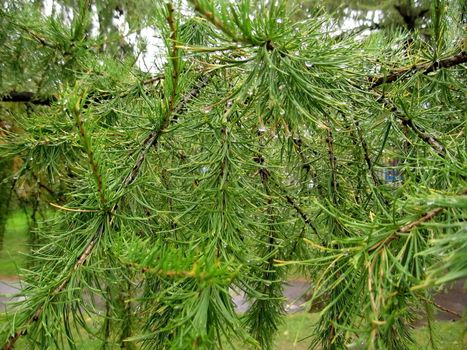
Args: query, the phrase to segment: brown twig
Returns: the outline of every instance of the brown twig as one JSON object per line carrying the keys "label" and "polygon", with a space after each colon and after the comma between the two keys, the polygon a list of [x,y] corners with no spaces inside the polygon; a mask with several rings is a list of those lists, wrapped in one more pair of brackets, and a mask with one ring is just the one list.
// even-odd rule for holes
{"label": "brown twig", "polygon": [[370,89],[373,89],[383,84],[387,83],[391,83],[403,78],[407,77],[414,73],[421,72],[426,75],[432,72],[445,68],[447,68],[462,64],[467,62],[467,54],[464,50],[458,54],[441,60],[436,62],[427,62],[416,65],[409,67],[400,68],[389,73],[384,75],[376,76],[371,76],[367,79],[371,82]]}
{"label": "brown twig", "polygon": [[426,302],[431,304],[440,310],[455,316],[459,318],[462,318],[462,315],[441,305],[435,302],[434,300],[430,299],[427,298],[423,296],[419,296],[420,298]]}
{"label": "brown twig", "polygon": [[446,149],[436,137],[426,132],[413,121],[415,120],[405,117],[402,113],[393,102],[382,96],[379,97],[377,101],[382,103],[385,106],[389,106],[389,110],[393,113],[395,117],[401,121],[404,126],[409,127],[413,131],[414,131],[419,138],[432,147],[433,150],[439,155],[444,158],[446,155]]}
{"label": "brown twig", "polygon": [[293,198],[288,195],[284,196],[287,201],[296,211],[302,219],[305,224],[309,226],[318,237],[320,239],[323,241],[323,239],[316,228],[312,221],[299,205],[295,202]]}
{"label": "brown twig", "polygon": [[21,92],[13,91],[8,93],[1,97],[1,102],[7,102],[26,103],[30,103],[38,105],[43,105],[48,106],[57,101],[56,97],[52,95],[48,96],[40,96],[32,92]]}
{"label": "brown twig", "polygon": [[[399,234],[407,233],[424,223],[431,220],[446,209],[443,207],[435,208],[424,214],[419,218],[401,227],[389,235],[383,240],[377,243],[370,247],[368,251],[371,252],[376,250],[383,246],[387,245],[391,242],[399,237]],[[467,195],[467,189],[466,189],[462,191],[461,190],[460,195]]]}
{"label": "brown twig", "polygon": [[169,101],[169,109],[168,114],[172,115],[175,107],[175,102],[177,97],[178,83],[179,81],[180,69],[179,50],[177,46],[177,27],[176,22],[174,16],[174,9],[172,3],[167,3],[168,15],[167,20],[169,25],[170,31],[170,39],[172,46],[170,53],[169,61],[171,62],[172,68],[172,90],[171,95]]}
{"label": "brown twig", "polygon": [[329,162],[331,169],[331,173],[332,187],[333,189],[332,194],[333,204],[337,204],[338,183],[337,178],[337,159],[335,155],[334,148],[334,140],[332,131],[331,126],[327,123],[326,128],[327,136],[325,140],[328,150],[328,154]]}
{"label": "brown twig", "polygon": [[238,42],[245,42],[244,38],[238,36],[234,33],[213,13],[202,7],[198,0],[191,0],[189,1],[193,4],[195,11],[196,11],[201,14],[204,18],[210,22],[216,27],[223,32],[233,40],[233,41]]}
{"label": "brown twig", "polygon": [[430,301],[434,306],[440,310],[441,310],[445,312],[455,316],[459,318],[459,319],[462,318],[462,315],[441,305],[437,303],[434,301]]}
{"label": "brown twig", "polygon": [[413,120],[399,115],[398,117],[401,121],[403,125],[407,126],[415,132],[419,138],[423,140],[423,141],[431,146],[435,151],[437,153],[442,157],[446,157],[445,156],[446,151],[444,146],[438,141],[436,137],[423,131],[420,127],[415,124]]}

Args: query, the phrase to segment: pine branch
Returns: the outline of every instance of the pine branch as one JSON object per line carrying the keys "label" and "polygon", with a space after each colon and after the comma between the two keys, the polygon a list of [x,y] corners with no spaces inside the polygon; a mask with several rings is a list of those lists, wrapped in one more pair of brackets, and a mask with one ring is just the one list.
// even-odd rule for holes
{"label": "pine branch", "polygon": [[[306,171],[307,175],[309,172],[310,174],[311,168],[310,164],[311,162],[307,157],[304,151],[303,146],[303,141],[299,134],[296,134],[298,135],[293,137],[293,141],[294,149],[302,161],[302,168]],[[314,178],[315,174],[313,171],[313,176]]]}
{"label": "pine branch", "polygon": [[[295,200],[289,195],[283,193],[284,191],[282,187],[272,178],[270,182],[274,184],[277,188],[279,192],[278,194],[283,198],[285,198],[287,203],[294,209],[301,218],[306,225],[310,227],[317,236],[322,240],[323,240],[317,229],[312,221]],[[263,185],[270,181],[271,174],[270,170],[263,165],[265,161],[263,156],[260,154],[254,158],[254,161],[260,165],[261,167],[258,172],[261,178]]]}
{"label": "pine branch", "polygon": [[417,125],[413,119],[410,119],[404,116],[402,112],[398,109],[396,105],[388,99],[381,95],[377,100],[379,102],[383,104],[383,106],[389,106],[390,111],[394,114],[395,117],[401,121],[403,125],[409,127],[413,131],[414,131],[419,138],[426,143],[431,146],[434,151],[439,155],[444,158],[446,155],[446,150],[442,143],[434,136],[430,134],[425,132],[422,128]]}
{"label": "pine branch", "polygon": [[[401,234],[408,233],[414,229],[418,227],[424,223],[431,220],[446,209],[443,207],[435,208],[424,214],[419,218],[401,227],[389,235],[383,240],[375,244],[369,248],[368,252],[374,251],[384,246],[386,246],[394,240],[399,238]],[[467,189],[466,189],[462,191],[461,190],[460,195],[467,195]]]}
{"label": "pine branch", "polygon": [[[138,175],[144,160],[150,148],[156,144],[160,136],[168,125],[169,124],[161,123],[160,127],[152,132],[143,142],[140,154],[128,177],[125,178],[121,187],[123,189],[132,184]],[[79,256],[77,261],[68,275],[62,282],[61,284],[52,291],[51,295],[56,295],[65,289],[73,273],[83,265],[92,253],[97,243],[104,232],[105,228],[104,224],[102,224],[96,233],[84,248],[83,253]],[[182,100],[179,106],[174,111],[173,116],[178,115],[179,112],[185,110],[189,101],[196,97],[207,84],[208,79],[205,75],[200,77],[199,84],[194,87]],[[19,338],[27,333],[27,328],[16,332],[9,337],[2,350],[12,350],[16,342]],[[39,318],[43,311],[43,305],[40,305],[30,320],[26,322],[26,327],[32,323],[36,322]],[[108,214],[113,217],[110,222],[111,227],[113,224],[114,215],[117,211],[119,202],[117,201]]]}
{"label": "pine branch", "polygon": [[[161,123],[159,127],[150,134],[143,142],[140,153],[130,173],[124,180],[120,188],[125,189],[135,181],[139,173],[145,158],[150,148],[156,144],[159,138],[164,131],[168,127],[169,123]],[[65,289],[73,273],[83,265],[92,253],[97,243],[100,239],[105,229],[104,224],[101,224],[96,233],[86,245],[73,266],[67,277],[63,280],[61,284],[52,291],[50,295],[56,295]],[[169,121],[187,108],[187,104],[199,94],[203,88],[207,85],[208,79],[206,75],[202,75],[196,85],[182,100],[173,113],[172,118],[169,118]],[[27,327],[38,320],[43,311],[43,305],[40,305],[36,310],[33,316],[25,324],[23,330],[17,331],[9,337],[3,347],[3,350],[12,350],[17,340],[22,336],[27,334]],[[118,200],[107,214],[112,217],[110,221],[110,226],[113,225],[115,214],[118,208],[119,202]]]}
{"label": "pine branch", "polygon": [[[268,240],[264,242],[264,250],[261,255],[269,257],[263,263],[262,272],[259,279],[256,283],[255,289],[260,291],[263,295],[267,295],[271,298],[266,300],[260,298],[254,300],[251,305],[246,317],[250,332],[256,340],[260,343],[262,348],[267,349],[272,349],[273,341],[273,336],[277,329],[277,324],[284,312],[282,303],[283,291],[282,283],[280,279],[281,268],[274,265],[280,251],[276,246],[278,243],[277,231],[274,227],[276,220],[274,219],[275,213],[273,209],[273,200],[270,185],[274,183],[269,170],[265,167],[263,155],[259,154],[253,159],[259,166],[258,174],[260,178],[262,186],[267,197],[267,207],[266,207],[268,226]],[[269,327],[265,328],[260,320],[264,317],[268,317],[270,321]],[[260,140],[260,150],[263,146]],[[259,138],[262,133],[258,133]]]}
{"label": "pine branch", "polygon": [[309,226],[321,241],[324,242],[323,238],[321,236],[312,221],[299,205],[296,202],[291,196],[287,195],[284,196],[287,201],[296,211],[302,219],[305,224]]}
{"label": "pine branch", "polygon": [[[39,95],[35,93],[28,91],[12,91],[6,93],[0,98],[0,102],[25,103],[30,103],[35,105],[39,105],[50,106],[54,103],[58,101],[57,96],[53,95]],[[89,98],[88,96],[89,101],[82,107],[87,108],[91,102],[98,103],[103,103],[114,98],[115,96],[111,94],[105,93],[90,94]],[[141,82],[142,86],[151,85],[164,79],[164,75],[156,75],[152,77]],[[118,96],[121,98],[125,97],[129,94],[126,92]]]}
{"label": "pine branch", "polygon": [[358,121],[355,121],[355,126],[357,133],[358,136],[360,140],[360,143],[363,149],[364,158],[373,181],[373,183],[377,186],[381,184],[380,180],[379,179],[376,175],[374,171],[373,164],[370,157],[368,147],[368,145],[364,137],[362,132]]}
{"label": "pine branch", "polygon": [[462,315],[457,312],[456,312],[441,305],[435,302],[430,300],[429,302],[430,302],[438,309],[445,312],[457,317],[460,319],[462,318]]}
{"label": "pine branch", "polygon": [[445,157],[446,153],[445,147],[438,141],[436,137],[423,131],[419,126],[417,126],[413,120],[402,116],[398,114],[398,117],[401,121],[403,125],[407,126],[411,129],[416,133],[418,137],[431,146],[441,157]]}
{"label": "pine branch", "polygon": [[48,42],[48,41],[32,30],[25,25],[17,22],[18,21],[13,20],[13,17],[2,9],[0,9],[0,15],[4,18],[8,19],[8,21],[21,30],[28,34],[36,41],[42,45],[42,46],[54,49],[56,48],[56,46]]}
{"label": "pine branch", "polygon": [[[447,68],[462,64],[467,62],[467,53],[463,51],[458,54],[434,63],[430,62],[408,67],[398,69],[385,75],[377,76],[369,76],[368,79],[371,82],[370,89],[373,89],[385,83],[391,83],[403,78],[409,77],[406,74],[410,72],[414,73],[422,70],[424,75],[443,68]],[[53,95],[45,96],[40,96],[34,93],[25,91],[20,92],[12,91],[2,96],[0,102],[32,103],[38,105],[51,105],[57,101],[57,97]],[[142,82],[143,85],[148,85],[164,79],[163,75],[157,75]],[[111,98],[111,96],[102,96],[96,95],[96,102],[105,101]]]}
{"label": "pine branch", "polygon": [[331,178],[333,191],[332,192],[332,199],[334,204],[337,204],[338,183],[337,178],[337,159],[335,155],[334,148],[334,141],[333,134],[331,128],[329,124],[327,124],[326,127],[327,136],[325,140],[328,150],[328,155],[331,172]]}
{"label": "pine branch", "polygon": [[204,18],[210,22],[216,27],[228,36],[235,42],[245,42],[244,38],[238,36],[229,29],[214,13],[208,10],[201,6],[200,2],[197,0],[190,0],[194,7],[195,11],[201,14]]}
{"label": "pine branch", "polygon": [[94,155],[89,138],[89,137],[86,133],[83,120],[81,117],[80,107],[81,99],[78,99],[73,107],[71,112],[74,118],[78,128],[80,136],[82,142],[87,155],[92,173],[95,179],[100,200],[103,209],[105,208],[107,203],[104,192],[102,177],[99,167],[95,159]]}
{"label": "pine branch", "polygon": [[436,62],[429,62],[423,63],[409,67],[400,68],[388,73],[388,74],[377,76],[373,76],[367,77],[371,84],[369,89],[373,89],[383,84],[387,83],[391,83],[403,78],[405,79],[418,72],[422,72],[426,75],[432,72],[445,68],[447,68],[462,64],[467,62],[467,55],[466,51],[463,51],[458,54],[441,60]]}
{"label": "pine branch", "polygon": [[61,202],[64,201],[62,194],[58,194],[54,191],[48,186],[42,182],[38,176],[33,172],[31,172],[31,175],[34,181],[38,184],[39,188],[41,188],[45,190],[47,192],[53,197],[57,200]]}
{"label": "pine branch", "polygon": [[169,25],[170,31],[170,40],[172,45],[171,49],[169,53],[169,60],[172,66],[172,90],[169,102],[169,109],[168,114],[172,115],[174,111],[176,98],[177,98],[177,92],[180,72],[180,68],[179,51],[177,44],[177,27],[175,21],[174,14],[174,10],[173,6],[171,2],[167,3],[168,15],[167,20]]}
{"label": "pine branch", "polygon": [[[165,128],[161,128],[153,131],[149,134],[147,138],[143,141],[140,153],[129,175],[125,179],[121,188],[125,188],[130,185],[134,182],[138,174],[146,156],[151,147],[155,145]],[[175,122],[181,114],[183,114],[187,109],[188,103],[197,97],[209,81],[207,75],[202,75],[197,82],[191,91],[183,97],[181,101],[173,113],[171,121]]]}

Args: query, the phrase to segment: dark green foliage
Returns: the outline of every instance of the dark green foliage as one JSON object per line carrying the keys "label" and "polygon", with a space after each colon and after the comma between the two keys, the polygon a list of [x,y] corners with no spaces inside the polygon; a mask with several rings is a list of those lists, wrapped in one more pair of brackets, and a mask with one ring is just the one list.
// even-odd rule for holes
{"label": "dark green foliage", "polygon": [[[90,34],[92,9],[86,1],[75,5],[72,22],[34,17],[34,7],[1,10],[5,30],[0,55],[8,64],[1,88],[6,101],[14,100],[13,90],[26,89],[28,76],[34,77],[38,95],[47,95],[45,100],[29,99],[29,113],[14,114],[18,129],[1,136],[0,151],[4,159],[22,158],[24,165],[17,176],[41,182],[40,204],[56,212],[38,230],[40,245],[31,253],[34,264],[24,275],[24,297],[2,332],[7,350],[22,336],[38,348],[74,348],[77,334],[84,331],[99,338],[104,349],[113,347],[156,349],[223,349],[230,343],[265,349],[274,348],[274,338],[285,311],[282,288],[290,266],[298,266],[313,279],[313,299],[327,300],[316,327],[309,331],[313,348],[342,349],[355,342],[371,349],[406,349],[412,342],[410,328],[417,310],[430,304],[430,288],[467,276],[465,228],[462,220],[465,207],[465,68],[465,55],[456,43],[462,36],[461,9],[455,1],[432,6],[425,24],[429,39],[413,28],[390,28],[366,35],[330,33],[336,21],[319,10],[304,18],[291,1],[192,1],[189,10],[177,2],[153,3],[151,16],[143,18],[164,41],[161,70],[152,78],[138,68],[133,52],[113,41],[110,46],[102,45],[103,37]],[[244,315],[237,314],[230,289],[243,292],[251,305]],[[20,63],[30,59],[28,71]],[[21,58],[14,64],[14,52]]]}

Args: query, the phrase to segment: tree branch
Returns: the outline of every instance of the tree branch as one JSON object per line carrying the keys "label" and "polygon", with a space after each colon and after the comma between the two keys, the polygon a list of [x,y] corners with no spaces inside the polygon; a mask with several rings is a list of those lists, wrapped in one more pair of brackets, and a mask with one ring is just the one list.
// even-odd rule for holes
{"label": "tree branch", "polygon": [[[422,70],[424,75],[435,71],[465,63],[467,62],[467,53],[463,51],[458,54],[433,63],[431,62],[424,63],[408,67],[401,68],[393,71],[388,74],[377,76],[369,76],[368,80],[371,84],[369,89],[373,89],[383,84],[394,82],[402,78],[407,77],[407,73],[414,73]],[[0,102],[32,103],[38,105],[50,105],[58,99],[53,95],[47,96],[39,96],[32,92],[21,92],[11,91],[2,96]],[[143,82],[143,85],[148,85],[163,79],[162,75],[158,75]],[[99,99],[103,101],[111,97]]]}
{"label": "tree branch", "polygon": [[422,63],[414,66],[401,68],[388,73],[388,74],[377,76],[370,76],[368,79],[371,83],[370,89],[373,89],[383,84],[395,82],[401,78],[406,78],[410,75],[414,74],[421,71],[426,75],[432,72],[439,70],[443,68],[447,68],[461,64],[466,63],[467,61],[467,54],[464,50],[458,54],[444,59],[439,61]]}
{"label": "tree branch", "polygon": [[58,99],[54,95],[46,96],[39,96],[32,92],[28,92],[24,91],[22,92],[12,91],[1,97],[1,102],[7,102],[26,103],[30,103],[38,105],[50,105]]}
{"label": "tree branch", "polygon": [[[6,93],[0,98],[0,102],[27,103],[38,105],[50,106],[59,99],[54,95],[42,96],[32,92],[28,91],[12,91]],[[100,93],[102,94],[91,95],[93,102],[101,102],[109,100],[115,96],[107,93]],[[152,77],[141,82],[144,86],[153,84],[160,81],[164,79],[164,75],[156,75]],[[128,93],[125,93],[119,97],[124,97],[128,95]],[[87,103],[84,107],[88,107]]]}
{"label": "tree branch", "polygon": [[[123,181],[121,188],[125,188],[132,184],[138,175],[144,160],[150,148],[157,143],[160,136],[163,132],[179,113],[186,110],[186,105],[200,93],[203,87],[207,85],[208,79],[206,75],[202,75],[198,83],[182,100],[169,118],[167,118],[168,122],[163,123],[146,138],[143,142],[140,153],[129,175]],[[105,224],[101,224],[95,234],[86,245],[68,274],[58,286],[51,291],[51,296],[56,295],[65,289],[73,272],[80,268],[87,260],[92,253],[95,247],[105,230]],[[27,327],[34,322],[37,322],[43,311],[44,304],[40,304],[37,308],[31,318],[25,322],[25,328],[10,335],[3,347],[3,350],[13,350],[16,342],[20,337],[27,334]],[[107,214],[113,216],[109,224],[112,227],[115,212],[117,211],[119,202],[118,200]]]}
{"label": "tree branch", "polygon": [[432,135],[427,133],[422,130],[416,125],[415,124],[413,120],[402,116],[398,116],[398,117],[401,121],[403,125],[405,125],[409,127],[416,133],[418,137],[431,146],[435,151],[437,153],[442,157],[445,157],[445,152],[446,154],[445,147]]}
{"label": "tree branch", "polygon": [[[426,222],[431,220],[446,209],[443,207],[439,207],[431,210],[423,215],[417,219],[401,227],[396,231],[387,236],[384,240],[378,242],[369,248],[368,253],[378,249],[383,246],[387,245],[394,240],[398,238],[400,234],[408,233],[422,224]],[[467,195],[467,189],[460,192],[460,195]]]}
{"label": "tree branch", "polygon": [[432,147],[433,150],[439,155],[444,158],[446,155],[446,149],[436,137],[430,134],[425,132],[422,128],[415,124],[414,120],[404,116],[394,103],[387,99],[382,96],[378,100],[385,106],[389,106],[391,111],[397,119],[401,121],[403,125],[408,127],[416,133],[419,138]]}

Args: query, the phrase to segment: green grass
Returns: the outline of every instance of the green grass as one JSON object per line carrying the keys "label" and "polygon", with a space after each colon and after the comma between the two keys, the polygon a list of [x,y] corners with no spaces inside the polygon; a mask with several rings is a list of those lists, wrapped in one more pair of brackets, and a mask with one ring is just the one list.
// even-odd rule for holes
{"label": "green grass", "polygon": [[308,337],[312,334],[313,330],[312,328],[314,324],[318,319],[318,313],[306,313],[302,312],[288,316],[283,326],[279,329],[276,341],[276,350],[285,350],[289,349],[294,350],[307,350],[310,342]]}
{"label": "green grass", "polygon": [[[435,321],[434,324],[435,341],[437,344],[439,350],[462,350],[467,349],[467,323],[462,321],[453,322],[445,321]],[[430,349],[428,329],[425,327],[415,329],[414,333],[414,337],[418,345],[413,347],[411,350],[426,350]]]}
{"label": "green grass", "polygon": [[18,275],[18,269],[25,266],[26,256],[23,254],[28,252],[28,227],[26,215],[23,211],[17,211],[12,213],[8,219],[6,225],[6,230],[3,243],[3,248],[0,252],[0,277],[13,277]]}
{"label": "green grass", "polygon": [[[312,326],[318,320],[318,313],[311,313],[300,312],[286,317],[286,321],[283,326],[279,329],[277,337],[275,350],[307,350],[311,339],[306,338],[313,332]],[[456,322],[440,321],[435,321],[434,326],[435,337],[437,344],[437,350],[462,350],[467,349],[467,342],[466,323],[461,321]],[[414,330],[414,337],[418,344],[413,346],[408,350],[432,350],[429,344],[428,332],[426,327],[422,327]],[[81,340],[76,345],[78,350],[98,349],[102,343],[99,340],[90,338],[89,336],[83,335]],[[22,338],[18,343],[16,349],[21,350],[29,349],[27,342]],[[236,342],[236,349],[241,350],[249,350],[252,348],[247,346],[243,347]],[[110,345],[108,349],[120,349],[119,345]]]}
{"label": "green grass", "polygon": [[[276,343],[276,350],[307,350],[311,340],[305,338],[313,333],[312,327],[318,318],[318,313],[298,313],[293,315],[288,316],[286,322],[279,331]],[[434,326],[435,340],[439,350],[462,350],[467,349],[467,323],[460,321],[455,322],[441,321],[435,321]],[[414,329],[413,334],[417,344],[409,349],[411,350],[431,350],[429,343],[428,329],[424,327]]]}

